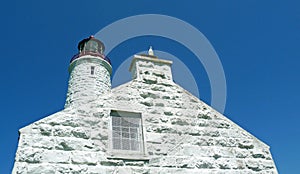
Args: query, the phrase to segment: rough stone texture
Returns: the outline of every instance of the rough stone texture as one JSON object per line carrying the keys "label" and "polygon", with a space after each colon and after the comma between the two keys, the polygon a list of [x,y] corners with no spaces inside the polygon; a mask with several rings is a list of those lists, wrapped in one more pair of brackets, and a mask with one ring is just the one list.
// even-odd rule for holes
{"label": "rough stone texture", "polygon": [[[111,89],[111,85],[110,76],[111,66],[105,61],[99,58],[93,56],[87,55],[79,58],[71,62],[69,69],[70,74],[68,90],[66,102],[65,107],[73,106],[74,107],[84,104],[96,99],[100,96],[106,93],[109,93]],[[94,67],[93,74],[91,74],[91,67]]]}
{"label": "rough stone texture", "polygon": [[[171,62],[140,56],[136,56],[130,68],[133,76],[133,80],[113,89],[111,93],[104,95],[99,94],[97,100],[85,100],[77,99],[86,102],[75,106],[67,104],[65,109],[20,129],[20,138],[13,171],[14,174],[29,173],[47,173],[97,174],[101,173],[135,174],[139,173],[144,174],[165,174],[169,173],[176,174],[196,174],[200,173],[211,174],[269,173],[276,174],[277,171],[268,146],[210,107],[173,82],[170,68]],[[147,156],[141,159],[123,158],[116,156],[111,156],[110,140],[111,134],[110,121],[110,113],[112,109],[138,112],[142,112],[142,118],[146,151]],[[78,83],[70,80],[69,85],[69,93],[72,93],[70,89],[77,89],[81,92],[93,93],[80,86],[74,87]],[[89,80],[80,77],[84,83]],[[71,79],[76,79],[75,74],[71,75]],[[79,68],[84,72],[85,66]],[[99,88],[107,88],[100,85]],[[74,97],[73,102],[77,102]]]}

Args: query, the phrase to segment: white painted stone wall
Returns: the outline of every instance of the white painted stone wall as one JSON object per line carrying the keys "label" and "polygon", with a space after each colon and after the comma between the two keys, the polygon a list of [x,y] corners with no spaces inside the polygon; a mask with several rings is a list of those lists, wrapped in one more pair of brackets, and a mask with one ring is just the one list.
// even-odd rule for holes
{"label": "white painted stone wall", "polygon": [[[85,55],[71,62],[69,69],[70,74],[69,81],[67,97],[65,107],[68,107],[72,105],[76,105],[74,107],[88,103],[95,100],[101,96],[110,92],[111,88],[111,83],[110,79],[111,67],[108,63],[101,58],[89,55]],[[94,67],[94,74],[91,74],[91,67]]]}
{"label": "white painted stone wall", "polygon": [[[171,69],[172,61],[164,60],[147,56],[145,55],[135,55],[131,63],[129,70],[130,71],[132,75],[132,79],[141,80],[146,79],[150,80],[146,82],[153,83],[155,82],[152,80],[161,80],[159,79],[172,81],[172,73]],[[158,82],[156,81],[156,83],[160,83]],[[161,78],[156,78],[159,77]]]}
{"label": "white painted stone wall", "polygon": [[[13,173],[46,173],[115,174],[135,174],[139,173],[146,174],[197,174],[202,173],[207,174],[216,173],[220,174],[263,173],[277,173],[277,171],[268,146],[210,107],[173,82],[170,71],[166,71],[166,66],[170,68],[171,62],[165,62],[157,60],[153,61],[137,57],[131,67],[133,80],[114,89],[109,94],[100,96],[97,100],[74,107],[72,105],[63,110],[21,129],[19,143]],[[110,120],[110,109],[132,111],[142,113],[145,142],[148,160],[141,160],[119,159],[110,155],[109,139],[111,135]]]}

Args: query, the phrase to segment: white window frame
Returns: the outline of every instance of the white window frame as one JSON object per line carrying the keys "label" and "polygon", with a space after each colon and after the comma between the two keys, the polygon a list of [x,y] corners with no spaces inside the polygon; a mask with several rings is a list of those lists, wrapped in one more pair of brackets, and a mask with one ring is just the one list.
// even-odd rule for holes
{"label": "white window frame", "polygon": [[[148,158],[145,145],[145,136],[144,134],[145,130],[144,130],[142,114],[139,112],[135,112],[119,110],[111,110],[110,114],[109,125],[109,146],[108,150],[109,158],[125,159],[142,160],[148,160]],[[119,116],[123,117],[127,117],[140,118],[140,123],[139,127],[140,133],[140,140],[139,142],[140,146],[140,150],[138,151],[132,150],[128,150],[114,149],[113,146],[113,132],[112,127],[113,129],[112,121],[112,117],[114,117],[115,116],[111,114],[113,113],[118,113]]]}

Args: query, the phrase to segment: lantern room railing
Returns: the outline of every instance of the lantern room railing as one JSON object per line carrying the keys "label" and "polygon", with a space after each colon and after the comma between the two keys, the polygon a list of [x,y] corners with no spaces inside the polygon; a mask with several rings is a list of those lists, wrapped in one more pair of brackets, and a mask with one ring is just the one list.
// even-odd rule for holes
{"label": "lantern room railing", "polygon": [[106,56],[102,54],[94,52],[84,51],[82,52],[81,52],[75,55],[71,58],[70,62],[72,62],[77,59],[83,56],[87,55],[96,56],[94,57],[99,57],[106,61],[110,64],[111,64],[111,63],[110,59]]}

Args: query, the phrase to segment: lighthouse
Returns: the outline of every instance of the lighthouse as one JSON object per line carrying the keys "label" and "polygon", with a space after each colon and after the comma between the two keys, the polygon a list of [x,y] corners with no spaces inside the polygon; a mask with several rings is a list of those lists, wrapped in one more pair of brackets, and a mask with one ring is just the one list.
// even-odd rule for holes
{"label": "lighthouse", "polygon": [[79,42],[78,47],[78,54],[74,55],[70,62],[69,69],[68,68],[70,75],[69,79],[67,96],[66,100],[65,107],[73,106],[74,107],[85,104],[97,99],[99,96],[103,96],[111,91],[111,83],[110,76],[112,72],[112,69],[110,61],[104,54],[105,49],[104,45],[101,41],[97,39],[92,36]]}

